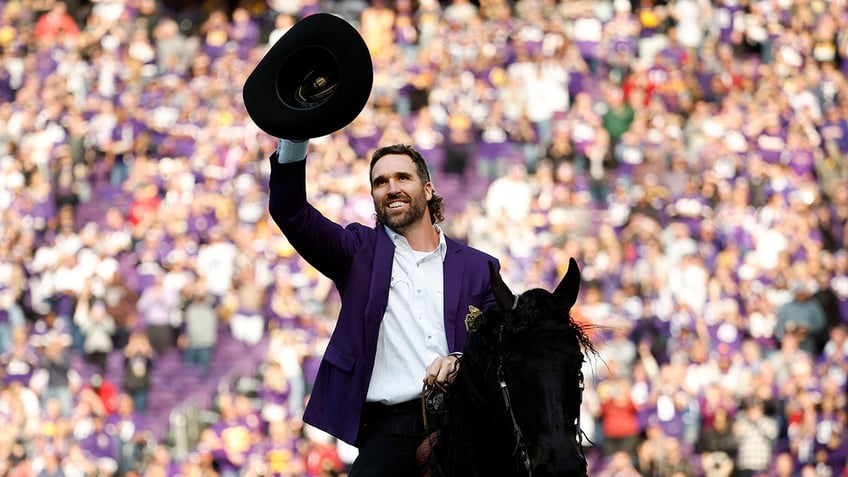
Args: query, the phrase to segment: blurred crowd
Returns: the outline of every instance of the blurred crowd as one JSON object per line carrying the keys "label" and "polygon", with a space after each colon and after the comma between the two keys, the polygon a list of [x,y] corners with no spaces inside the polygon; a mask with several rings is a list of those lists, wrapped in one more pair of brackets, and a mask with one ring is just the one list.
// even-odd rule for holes
{"label": "blurred crowd", "polygon": [[[0,474],[12,476],[341,476],[355,451],[298,421],[339,304],[332,285],[298,258],[267,215],[268,157],[276,142],[250,122],[241,103],[241,84],[264,53],[296,20],[321,10],[339,13],[357,26],[371,49],[375,73],[371,100],[356,121],[337,133],[310,141],[308,172],[312,202],[339,222],[374,222],[367,177],[369,152],[378,145],[399,142],[414,144],[430,162],[436,190],[447,198],[446,233],[500,257],[506,282],[515,290],[556,284],[571,256],[578,259],[585,281],[576,311],[592,328],[599,355],[587,361],[582,424],[592,476],[704,476],[847,477],[848,369],[848,12],[844,1],[806,0],[479,0],[286,0],[170,3],[164,0],[0,0],[0,254]],[[175,453],[173,438],[148,422],[165,417],[193,387],[215,397],[189,452]],[[222,389],[214,383],[239,361],[258,367],[252,394]],[[166,405],[156,387],[173,390]]]}

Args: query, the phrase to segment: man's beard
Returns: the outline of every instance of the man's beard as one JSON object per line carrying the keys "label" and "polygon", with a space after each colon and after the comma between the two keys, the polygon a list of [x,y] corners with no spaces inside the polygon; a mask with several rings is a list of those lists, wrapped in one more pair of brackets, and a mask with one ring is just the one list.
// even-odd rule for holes
{"label": "man's beard", "polygon": [[402,232],[424,216],[426,203],[422,198],[415,198],[409,197],[408,210],[400,216],[390,216],[389,210],[385,204],[399,197],[395,196],[390,199],[388,199],[376,207],[376,211],[377,221],[396,232]]}

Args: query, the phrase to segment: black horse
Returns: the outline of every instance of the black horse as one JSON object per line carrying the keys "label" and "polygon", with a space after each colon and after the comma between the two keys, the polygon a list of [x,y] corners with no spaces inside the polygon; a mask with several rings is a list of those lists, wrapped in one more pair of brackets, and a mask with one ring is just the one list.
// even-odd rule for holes
{"label": "black horse", "polygon": [[571,258],[567,272],[553,293],[542,289],[532,289],[520,295],[513,295],[495,269],[491,266],[492,286],[498,303],[472,320],[458,375],[444,394],[439,416],[430,419],[434,429],[427,469],[432,477],[587,476],[587,463],[582,451],[579,418],[583,385],[582,366],[585,351],[596,352],[584,329],[570,317],[570,310],[577,298],[580,282],[580,273],[575,260]]}

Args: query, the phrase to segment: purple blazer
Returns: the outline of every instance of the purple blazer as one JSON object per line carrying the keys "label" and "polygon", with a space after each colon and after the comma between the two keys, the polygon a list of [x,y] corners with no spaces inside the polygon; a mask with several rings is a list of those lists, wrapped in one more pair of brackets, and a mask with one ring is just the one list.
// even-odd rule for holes
{"label": "purple blazer", "polygon": [[[387,305],[394,251],[394,246],[382,226],[369,227],[356,223],[344,227],[328,219],[307,202],[305,174],[306,161],[286,164],[277,164],[276,153],[271,156],[269,211],[272,217],[292,245],[305,260],[333,281],[341,296],[341,307],[337,323],[321,362],[311,395],[304,413],[304,421],[348,443],[355,445],[360,424],[360,417],[375,360],[378,332]],[[447,252],[444,262],[444,318],[449,352],[462,351],[466,339],[465,318],[470,304],[483,309],[495,302],[490,287],[488,262],[493,261],[499,270],[499,262],[493,257],[447,237]]]}

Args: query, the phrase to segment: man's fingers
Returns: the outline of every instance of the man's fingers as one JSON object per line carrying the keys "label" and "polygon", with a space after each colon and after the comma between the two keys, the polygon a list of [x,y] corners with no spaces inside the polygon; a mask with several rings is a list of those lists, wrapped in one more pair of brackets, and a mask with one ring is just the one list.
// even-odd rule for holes
{"label": "man's fingers", "polygon": [[431,386],[437,382],[440,382],[439,376],[441,372],[441,368],[442,364],[441,362],[441,358],[437,358],[427,369],[425,380],[426,384]]}
{"label": "man's fingers", "polygon": [[452,356],[446,357],[439,357],[427,368],[427,372],[424,380],[427,385],[432,385],[436,383],[443,384],[449,383],[455,375],[458,369],[457,358]]}
{"label": "man's fingers", "polygon": [[443,362],[440,366],[437,376],[436,381],[440,384],[446,384],[448,376],[450,367],[448,363]]}

